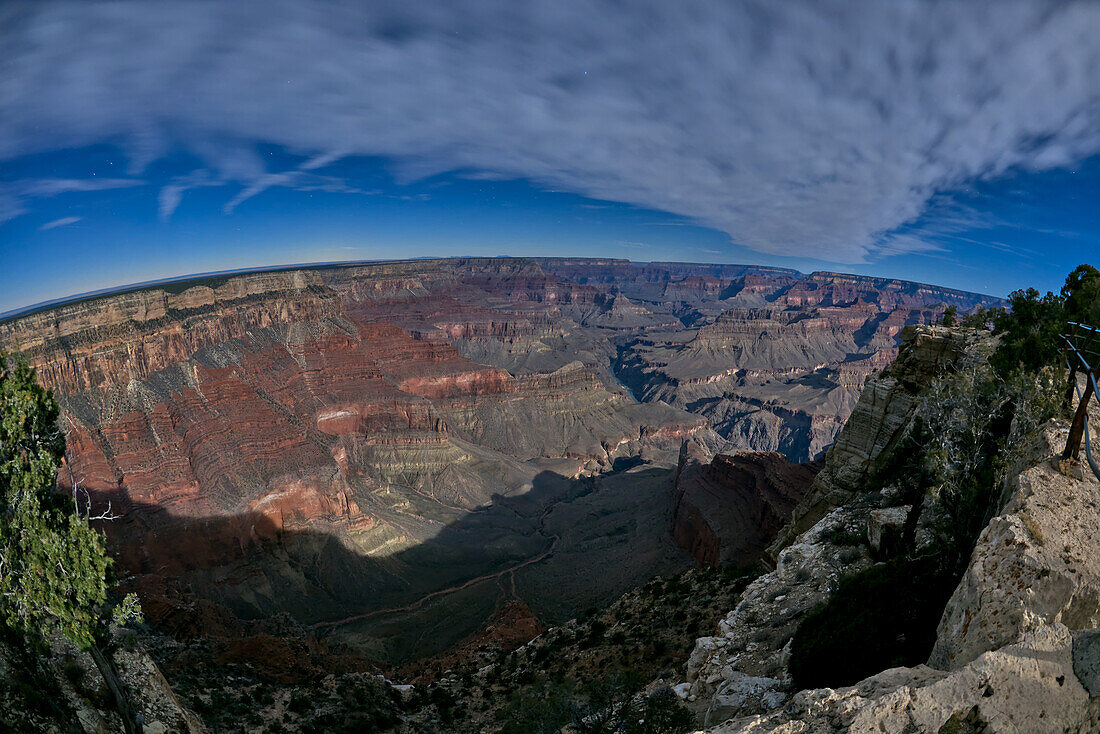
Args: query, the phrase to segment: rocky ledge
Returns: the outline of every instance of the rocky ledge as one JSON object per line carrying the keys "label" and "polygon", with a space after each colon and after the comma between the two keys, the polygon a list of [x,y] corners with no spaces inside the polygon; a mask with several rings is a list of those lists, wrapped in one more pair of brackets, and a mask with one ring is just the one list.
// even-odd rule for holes
{"label": "rocky ledge", "polygon": [[[921,327],[910,333],[897,362],[870,383],[805,499],[794,512],[792,528],[773,547],[777,566],[748,587],[736,607],[720,622],[717,634],[697,640],[679,691],[700,713],[710,732],[725,734],[877,732],[1096,732],[1100,730],[1100,575],[1095,549],[1100,548],[1100,483],[1087,470],[1067,477],[1051,462],[1065,444],[1068,422],[1058,418],[1043,426],[1016,465],[1007,469],[995,515],[979,536],[964,573],[941,615],[932,651],[925,664],[890,668],[845,687],[796,690],[791,673],[792,641],[800,624],[836,592],[843,578],[879,564],[913,512],[895,486],[875,487],[876,470],[898,453],[889,445],[906,430],[917,400],[935,374],[951,370],[963,356],[986,348],[986,340],[973,332]],[[918,511],[918,533],[928,510]]]}

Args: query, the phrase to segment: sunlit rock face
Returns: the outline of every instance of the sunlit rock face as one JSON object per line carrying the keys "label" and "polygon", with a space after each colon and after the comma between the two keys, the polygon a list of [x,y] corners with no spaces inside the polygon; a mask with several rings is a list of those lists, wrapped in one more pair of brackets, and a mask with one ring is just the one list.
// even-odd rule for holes
{"label": "sunlit rock face", "polygon": [[[909,283],[749,266],[658,263],[639,265],[617,260],[499,258],[400,262],[217,277],[73,302],[0,325],[0,346],[23,353],[62,402],[69,449],[60,489],[84,492],[119,518],[104,524],[119,560],[137,581],[173,579],[245,619],[286,612],[308,625],[405,607],[432,593],[521,568],[529,578],[525,599],[537,614],[557,616],[691,561],[672,544],[667,514],[680,445],[689,440],[706,462],[715,452],[742,449],[779,452],[796,461],[814,458],[830,443],[857,399],[865,377],[894,357],[896,336],[905,325],[933,320],[947,302],[965,309],[991,299]],[[615,512],[650,518],[599,551],[623,559],[601,589],[552,600],[549,589],[570,577],[564,538],[607,516],[608,488],[631,483],[587,483],[585,477],[637,472],[647,499],[617,505]],[[553,509],[564,503],[593,503],[598,509],[574,522]],[[455,635],[470,633],[492,609],[465,616]],[[553,582],[537,577],[553,566]]]}

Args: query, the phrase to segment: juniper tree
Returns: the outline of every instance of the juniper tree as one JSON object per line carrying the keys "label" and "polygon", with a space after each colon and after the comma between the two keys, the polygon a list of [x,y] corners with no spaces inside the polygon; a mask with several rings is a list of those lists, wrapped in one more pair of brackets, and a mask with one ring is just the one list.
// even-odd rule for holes
{"label": "juniper tree", "polygon": [[1069,274],[1061,291],[1065,306],[1065,315],[1068,321],[1088,324],[1095,327],[1100,328],[1100,271],[1088,264],[1082,264]]}
{"label": "juniper tree", "polygon": [[59,408],[54,396],[37,383],[35,373],[26,363],[0,352],[0,624],[14,632],[31,648],[42,649],[53,634],[60,634],[84,650],[89,650],[116,697],[122,716],[130,729],[128,709],[114,673],[99,647],[106,639],[110,620],[123,622],[139,613],[132,596],[114,609],[108,603],[108,574],[111,563],[101,533],[92,527],[74,495],[73,499],[55,491],[56,475],[65,452],[65,438],[59,427]]}

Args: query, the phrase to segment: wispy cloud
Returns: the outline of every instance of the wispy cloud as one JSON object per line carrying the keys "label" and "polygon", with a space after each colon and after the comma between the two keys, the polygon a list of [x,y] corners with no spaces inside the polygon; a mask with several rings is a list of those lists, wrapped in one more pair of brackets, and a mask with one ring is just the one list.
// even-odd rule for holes
{"label": "wispy cloud", "polygon": [[67,193],[97,191],[120,188],[126,188],[144,185],[145,180],[129,178],[92,177],[87,179],[59,178],[19,179],[8,182],[0,182],[0,223],[14,218],[30,211],[29,202],[39,198],[47,198]]}
{"label": "wispy cloud", "polygon": [[223,206],[224,213],[230,213],[238,206],[245,201],[272,187],[284,187],[302,191],[323,191],[333,193],[348,193],[374,195],[380,191],[364,189],[350,184],[342,178],[312,174],[305,167],[310,161],[298,170],[263,175],[246,187]]}
{"label": "wispy cloud", "polygon": [[82,221],[83,218],[78,216],[68,216],[50,221],[40,226],[38,230],[44,231],[66,226]]}
{"label": "wispy cloud", "polygon": [[26,179],[17,181],[11,184],[11,189],[23,195],[33,197],[47,197],[65,193],[97,191],[143,185],[145,181],[138,179],[92,177],[85,179],[59,178]]}
{"label": "wispy cloud", "polygon": [[[345,155],[387,156],[402,182],[453,170],[486,177],[527,177],[546,187],[661,210],[727,231],[733,240],[761,252],[854,263],[884,254],[936,248],[935,237],[906,230],[940,193],[1016,169],[1038,171],[1073,165],[1100,151],[1100,50],[1100,4],[1092,2],[801,2],[562,2],[527,4],[425,2],[402,5],[338,3],[120,3],[10,3],[0,8],[3,90],[0,96],[0,158],[122,140],[136,170],[180,146],[200,158],[215,180],[240,187],[225,207],[230,210],[271,186],[348,185],[305,177]],[[314,157],[295,171],[271,172],[256,151],[262,142]],[[160,191],[160,216],[171,216],[187,185],[171,182]],[[24,206],[0,199],[0,218]]]}

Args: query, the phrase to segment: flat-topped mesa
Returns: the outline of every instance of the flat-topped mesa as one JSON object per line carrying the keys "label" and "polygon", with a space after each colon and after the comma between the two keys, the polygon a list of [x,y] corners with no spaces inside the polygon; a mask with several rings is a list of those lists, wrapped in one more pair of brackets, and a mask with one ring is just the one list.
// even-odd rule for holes
{"label": "flat-topped mesa", "polygon": [[22,353],[37,370],[42,383],[65,394],[141,380],[212,345],[247,336],[250,332],[299,321],[322,321],[340,316],[341,309],[336,295],[324,287],[317,272],[293,271],[236,276],[215,287],[197,285],[177,293],[161,289],[129,292],[61,306],[0,324],[0,347]]}
{"label": "flat-topped mesa", "polygon": [[[885,310],[899,305],[918,306],[938,304],[955,305],[966,310],[974,303],[975,294],[959,290],[900,280],[821,271],[817,271],[802,279],[782,295],[788,305],[804,306],[821,305],[841,305],[861,299],[876,303]],[[1001,302],[990,297],[990,301]]]}
{"label": "flat-topped mesa", "polygon": [[786,367],[802,367],[842,361],[850,354],[860,350],[854,335],[876,313],[872,307],[858,309],[816,309],[808,312],[773,309],[731,309],[723,313],[711,324],[700,328],[688,349],[731,348],[737,368],[765,369],[779,365]]}
{"label": "flat-topped mesa", "polygon": [[802,275],[794,273],[763,273],[755,271],[750,271],[732,281],[727,290],[722,293],[723,298],[738,298],[742,300],[755,300],[762,304],[767,302],[768,297],[779,294],[800,280]]}
{"label": "flat-topped mesa", "polygon": [[[535,315],[514,317],[509,319],[502,318],[498,315],[483,320],[469,317],[462,320],[435,320],[431,326],[443,333],[448,340],[496,340],[505,341],[565,335],[565,330],[551,319]],[[415,338],[428,338],[428,333],[410,330]]]}
{"label": "flat-topped mesa", "polygon": [[688,276],[680,280],[664,282],[660,293],[662,298],[669,301],[694,299],[701,295],[717,297],[722,297],[735,281],[728,279],[718,278],[707,276]]}

